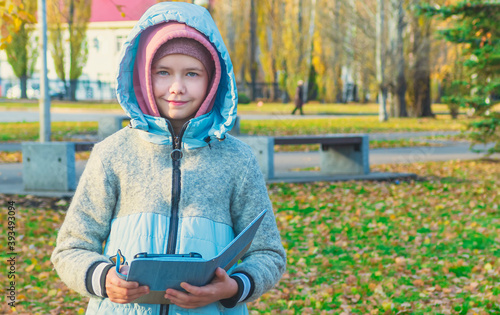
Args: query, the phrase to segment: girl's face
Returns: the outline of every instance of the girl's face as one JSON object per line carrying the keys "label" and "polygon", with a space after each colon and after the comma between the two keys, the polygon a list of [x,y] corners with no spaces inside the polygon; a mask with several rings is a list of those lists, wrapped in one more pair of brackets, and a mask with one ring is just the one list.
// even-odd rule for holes
{"label": "girl's face", "polygon": [[157,61],[152,67],[152,84],[154,97],[161,116],[168,119],[172,124],[176,131],[180,130],[183,124],[194,116],[206,97],[208,85],[208,75],[202,63],[198,60],[190,56],[179,54],[172,54],[164,57]]}

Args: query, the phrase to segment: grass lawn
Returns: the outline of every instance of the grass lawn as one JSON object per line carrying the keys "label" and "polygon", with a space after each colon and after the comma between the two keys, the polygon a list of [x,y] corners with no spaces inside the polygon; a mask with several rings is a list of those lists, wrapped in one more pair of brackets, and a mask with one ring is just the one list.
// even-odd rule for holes
{"label": "grass lawn", "polygon": [[362,133],[381,132],[385,133],[398,132],[421,131],[461,131],[465,129],[465,124],[471,120],[464,118],[453,120],[448,116],[439,116],[435,118],[394,118],[390,119],[386,122],[380,122],[376,116],[352,117],[329,119],[308,119],[292,120],[288,119],[276,120],[242,120],[240,127],[242,133],[254,135],[262,135],[275,136],[282,135],[344,133]]}
{"label": "grass lawn", "polygon": [[[355,117],[332,119],[309,119],[291,120],[287,119],[277,120],[242,120],[240,124],[241,133],[252,135],[266,135],[270,136],[304,134],[352,133],[389,132],[428,131],[463,131],[469,119],[464,118],[453,120],[446,116],[439,116],[435,119],[427,118],[393,118],[386,122],[379,122],[377,117],[369,116]],[[0,142],[19,141],[29,141],[38,140],[39,132],[39,122],[20,122],[18,123],[0,123]],[[85,134],[97,134],[97,122],[51,122],[52,140],[59,141],[71,139],[74,135]]]}
{"label": "grass lawn", "polygon": [[[297,184],[271,184],[269,189],[283,243],[287,251],[288,269],[277,287],[249,305],[251,314],[486,314],[500,313],[500,244],[498,236],[500,232],[500,174],[500,161],[485,160],[460,162],[454,161],[377,166],[375,171],[414,172],[422,178],[418,181],[402,182],[352,182]],[[16,310],[20,314],[83,314],[87,300],[69,289],[58,279],[49,261],[58,228],[63,221],[67,200],[14,196],[1,196],[5,210],[7,201],[15,201],[17,206],[16,247],[18,254],[16,282],[18,303]],[[3,294],[0,298],[0,314],[12,313]],[[5,230],[0,234],[0,244],[7,247],[7,234]],[[5,271],[0,274],[0,282],[6,285],[8,281]],[[2,262],[6,271],[7,251],[4,247]],[[7,223],[7,210],[1,211],[0,219]]]}
{"label": "grass lawn", "polygon": [[[316,101],[312,101],[304,105],[303,109],[305,114],[361,114],[365,113],[372,114],[378,114],[379,110],[379,105],[375,103],[369,103],[365,104],[359,103],[353,103],[343,104],[339,103],[335,104],[322,104]],[[266,113],[271,114],[290,114],[295,107],[293,103],[286,104],[278,103],[265,103],[263,106],[259,106],[255,102],[248,104],[238,104],[238,113],[243,114],[247,113],[250,114]],[[433,113],[448,114],[449,110],[447,104],[432,104]],[[465,109],[461,112],[465,113]]]}
{"label": "grass lawn", "polygon": [[[253,135],[263,135],[272,136],[304,134],[348,133],[393,132],[418,131],[460,131],[464,129],[465,124],[470,119],[462,118],[454,121],[444,116],[439,116],[435,119],[423,118],[394,118],[386,122],[379,122],[377,117],[371,116],[357,117],[330,119],[279,120],[242,120],[240,128],[242,133]],[[76,137],[80,137],[75,141],[85,140],[85,135],[89,136],[87,140],[91,140],[97,134],[98,122],[52,122],[52,141],[74,141]],[[39,137],[39,122],[20,122],[18,123],[0,123],[0,142],[38,141]],[[435,143],[423,143],[415,139],[399,139],[397,140],[371,140],[370,149],[397,147],[430,146],[440,145]],[[292,151],[313,151],[319,149],[319,145],[297,145],[295,146],[275,146],[275,152]],[[23,159],[20,152],[9,153],[0,151],[0,163],[19,162]],[[460,140],[465,138],[461,135],[449,136],[444,137],[438,135],[429,138],[443,140],[447,139]],[[77,159],[88,159],[88,153],[77,153]]]}
{"label": "grass lawn", "polygon": [[[435,119],[423,118],[394,118],[384,123],[378,121],[377,117],[370,116],[332,119],[279,120],[241,120],[241,132],[252,135],[264,135],[273,136],[303,134],[348,133],[392,132],[415,131],[460,131],[464,129],[465,124],[469,119],[462,118],[454,121],[444,116],[439,116]],[[91,140],[97,134],[98,122],[51,122],[52,141],[72,141],[77,137],[76,141],[85,139],[85,134],[89,136],[87,140]],[[20,122],[18,123],[0,123],[0,142],[38,141],[39,137],[39,122]],[[381,148],[422,146],[435,146],[440,144],[430,143],[423,143],[415,139],[400,139],[396,140],[371,140],[370,149]],[[319,149],[319,145],[299,145],[297,146],[275,146],[275,152],[292,151],[313,151]],[[0,151],[0,163],[19,162],[23,159],[20,152],[9,153]],[[464,138],[460,135],[444,137],[437,135],[431,139],[450,139],[459,140]],[[77,153],[77,159],[89,158],[87,153]]]}
{"label": "grass lawn", "polygon": [[[314,101],[306,104],[303,111],[307,114],[358,114],[363,113],[378,114],[378,104],[374,103],[360,104],[362,103],[336,104],[322,104]],[[249,104],[238,104],[238,114],[290,114],[294,107],[293,102],[287,104],[279,103],[266,103],[262,106],[258,106],[256,101]],[[64,108],[86,110],[120,110],[121,108],[119,104],[115,102],[104,103],[102,102],[83,102],[51,101],[51,107],[59,109]],[[5,100],[0,103],[0,109],[16,110],[23,109],[34,109],[39,107],[38,101],[34,100],[28,100],[24,101],[16,100]],[[450,113],[446,104],[432,104],[432,110],[436,113]]]}
{"label": "grass lawn", "polygon": [[[37,141],[39,138],[39,122],[24,122],[8,123],[2,122],[0,125],[0,142],[10,142],[33,141]],[[61,141],[71,139],[73,136],[83,134],[92,134],[97,135],[98,122],[51,122],[52,141]]]}
{"label": "grass lawn", "polygon": [[[122,110],[120,105],[116,102],[87,102],[83,101],[75,102],[52,100],[51,103],[51,108],[56,108],[60,109],[62,108],[84,110]],[[16,110],[35,109],[39,109],[39,104],[38,100],[2,100],[0,103],[0,109],[7,110]]]}

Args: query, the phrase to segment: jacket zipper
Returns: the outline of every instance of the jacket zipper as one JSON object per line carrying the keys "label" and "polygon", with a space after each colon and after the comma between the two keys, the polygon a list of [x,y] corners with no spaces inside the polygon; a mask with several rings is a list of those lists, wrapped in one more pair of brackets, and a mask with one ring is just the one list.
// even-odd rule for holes
{"label": "jacket zipper", "polygon": [[[167,125],[172,136],[173,144],[173,150],[171,154],[172,162],[172,186],[171,209],[171,213],[167,249],[167,254],[175,254],[175,250],[176,246],[179,220],[178,216],[181,186],[181,175],[180,164],[182,157],[182,139],[184,132],[189,124],[189,121],[184,124],[178,136],[176,136],[169,121],[167,119]],[[163,304],[160,308],[160,314],[167,315],[169,311],[169,304]]]}

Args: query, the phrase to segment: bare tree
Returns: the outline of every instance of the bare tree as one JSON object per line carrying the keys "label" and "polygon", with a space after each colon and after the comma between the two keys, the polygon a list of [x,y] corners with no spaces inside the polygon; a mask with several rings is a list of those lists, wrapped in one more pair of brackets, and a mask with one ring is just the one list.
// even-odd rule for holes
{"label": "bare tree", "polygon": [[[51,43],[52,49],[51,48],[57,74],[61,80],[66,81],[66,73],[69,80],[69,96],[72,101],[76,100],[76,91],[78,79],[81,75],[87,59],[88,51],[86,39],[87,26],[90,18],[92,0],[66,0],[62,1],[56,0],[51,0],[48,6],[49,28],[49,39]],[[66,53],[63,46],[64,38],[67,38],[69,43],[69,68],[67,72],[65,59]],[[64,30],[67,30],[67,37],[64,36]]]}
{"label": "bare tree", "polygon": [[385,75],[385,60],[386,54],[385,29],[385,0],[377,0],[377,21],[376,25],[377,41],[377,45],[376,52],[377,56],[376,60],[377,64],[377,82],[379,86],[378,96],[379,108],[379,121],[388,121],[387,104],[387,89]]}
{"label": "bare tree", "polygon": [[311,7],[309,25],[309,31],[307,47],[306,54],[306,71],[304,88],[303,99],[303,103],[307,102],[310,83],[309,80],[311,69],[312,58],[313,40],[316,22],[315,18],[316,14],[316,0],[311,0]]}
{"label": "bare tree", "polygon": [[405,12],[403,6],[405,0],[391,0],[388,12],[388,28],[387,28],[389,39],[388,64],[386,74],[388,74],[387,81],[389,82],[388,87],[390,107],[390,116],[395,117],[407,117],[406,102],[406,94],[407,86],[405,73],[406,65],[404,54],[404,33],[406,28],[405,17]]}
{"label": "bare tree", "polygon": [[407,86],[405,72],[404,44],[403,34],[406,26],[405,19],[405,12],[403,8],[403,4],[404,0],[397,0],[397,32],[396,49],[397,71],[397,78],[395,86],[396,94],[395,92],[396,97],[395,97],[398,110],[399,117],[407,117],[408,115],[406,105],[406,94]]}
{"label": "bare tree", "polygon": [[412,101],[410,115],[420,117],[434,117],[431,107],[431,98],[430,79],[431,71],[430,62],[432,23],[431,19],[424,16],[419,15],[417,11],[417,0],[412,0],[412,7],[410,11],[410,38],[412,57],[409,61],[410,63],[410,80],[412,80],[410,95]]}

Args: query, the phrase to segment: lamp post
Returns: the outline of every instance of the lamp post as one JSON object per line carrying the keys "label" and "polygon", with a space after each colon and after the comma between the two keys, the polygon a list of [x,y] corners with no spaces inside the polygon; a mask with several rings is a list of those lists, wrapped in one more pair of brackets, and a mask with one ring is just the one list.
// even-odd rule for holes
{"label": "lamp post", "polygon": [[40,126],[40,142],[50,142],[51,129],[50,120],[50,100],[47,75],[47,23],[46,4],[46,0],[38,0],[38,20],[40,24],[40,33],[42,65],[40,76],[40,96],[39,100]]}
{"label": "lamp post", "polygon": [[40,28],[40,37],[42,57],[42,67],[40,75],[40,98],[39,102],[40,112],[40,142],[22,142],[23,169],[23,182],[25,191],[40,191],[69,192],[75,190],[76,186],[75,161],[75,144],[70,142],[50,142],[50,97],[48,92],[47,67],[47,32],[46,9],[46,0],[38,0],[38,22],[41,23]]}

